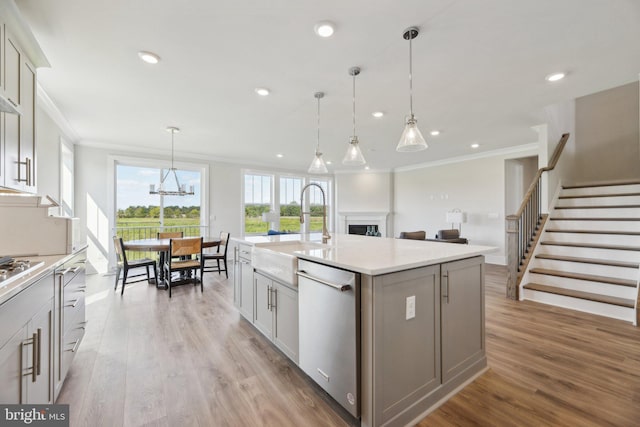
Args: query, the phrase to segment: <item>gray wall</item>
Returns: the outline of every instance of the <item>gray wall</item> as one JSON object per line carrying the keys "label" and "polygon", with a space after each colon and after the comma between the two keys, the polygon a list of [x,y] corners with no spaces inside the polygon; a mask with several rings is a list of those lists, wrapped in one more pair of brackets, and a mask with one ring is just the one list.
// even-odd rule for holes
{"label": "gray wall", "polygon": [[576,140],[575,165],[572,180],[577,184],[593,182],[635,180],[640,178],[640,130],[639,85],[637,81],[629,84],[582,97],[576,99]]}

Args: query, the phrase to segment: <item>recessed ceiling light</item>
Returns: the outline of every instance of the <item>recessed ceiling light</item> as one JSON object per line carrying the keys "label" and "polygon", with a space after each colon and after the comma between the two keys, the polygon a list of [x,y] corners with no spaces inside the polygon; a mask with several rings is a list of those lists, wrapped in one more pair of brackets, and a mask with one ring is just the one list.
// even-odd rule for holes
{"label": "recessed ceiling light", "polygon": [[317,35],[324,38],[330,37],[334,32],[334,24],[328,21],[320,21],[322,22],[318,22],[314,27],[314,30]]}
{"label": "recessed ceiling light", "polygon": [[151,52],[145,51],[139,51],[137,55],[141,58],[140,59],[147,63],[152,64],[156,64],[160,61],[160,57],[156,54]]}
{"label": "recessed ceiling light", "polygon": [[284,154],[277,154],[276,157],[281,158],[285,157],[282,155]]}
{"label": "recessed ceiling light", "polygon": [[546,76],[545,79],[545,80],[550,82],[554,82],[558,81],[562,79],[566,76],[566,74],[562,72],[556,72],[558,73],[553,73]]}
{"label": "recessed ceiling light", "polygon": [[268,96],[270,93],[269,89],[263,88],[255,88],[255,91],[258,95],[263,96]]}
{"label": "recessed ceiling light", "polygon": [[438,136],[440,133],[440,131],[438,130],[434,130],[429,133],[433,136]]}
{"label": "recessed ceiling light", "polygon": [[325,162],[327,165],[331,165],[333,163],[331,161],[327,161]]}
{"label": "recessed ceiling light", "polygon": [[384,116],[384,112],[378,111],[372,113],[372,116],[376,118],[380,118]]}
{"label": "recessed ceiling light", "polygon": [[471,143],[471,148],[474,148],[475,149],[479,147],[480,145],[477,143],[473,143],[472,145]]}
{"label": "recessed ceiling light", "polygon": [[371,168],[369,166],[365,166],[364,168],[365,170],[369,170]]}

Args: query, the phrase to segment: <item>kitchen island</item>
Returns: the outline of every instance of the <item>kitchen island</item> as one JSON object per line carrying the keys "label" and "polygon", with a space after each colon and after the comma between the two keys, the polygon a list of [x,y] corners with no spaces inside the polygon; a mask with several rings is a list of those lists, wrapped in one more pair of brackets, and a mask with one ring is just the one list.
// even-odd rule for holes
{"label": "kitchen island", "polygon": [[[266,249],[297,257],[299,266],[299,283],[293,283],[283,274],[256,269],[254,273],[251,310],[245,308],[243,315],[264,333],[308,375],[322,387],[349,413],[365,426],[406,425],[424,416],[486,369],[484,321],[484,253],[492,251],[492,247],[336,234],[327,244],[319,244],[320,236],[308,235],[253,236],[239,242],[236,261],[246,269],[239,276],[247,275],[253,254]],[[261,325],[260,312],[273,312],[268,334]],[[242,306],[242,295],[249,296],[249,291],[240,289],[236,293],[236,305]],[[298,314],[293,316],[291,306],[298,302]],[[276,315],[283,305],[287,317]],[[287,249],[287,240],[297,249],[292,252]]]}

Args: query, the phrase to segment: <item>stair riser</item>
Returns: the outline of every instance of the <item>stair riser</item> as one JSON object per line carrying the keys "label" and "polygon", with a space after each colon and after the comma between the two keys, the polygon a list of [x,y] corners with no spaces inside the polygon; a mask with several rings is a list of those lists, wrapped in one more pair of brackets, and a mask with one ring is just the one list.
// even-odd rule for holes
{"label": "stair riser", "polygon": [[574,230],[593,230],[631,232],[640,232],[640,221],[606,221],[598,220],[600,221],[577,220],[562,220],[558,221],[554,220],[547,220],[547,228],[551,229]]}
{"label": "stair riser", "polygon": [[586,198],[564,199],[558,199],[558,206],[591,206],[614,205],[640,205],[640,196],[615,196],[613,197],[600,197]]}
{"label": "stair riser", "polygon": [[[640,208],[594,208],[592,209],[554,209],[551,218],[627,218],[631,219],[640,218]],[[599,222],[594,221],[594,223],[598,223]]]}
{"label": "stair riser", "polygon": [[583,263],[572,262],[534,258],[529,265],[530,268],[541,268],[581,274],[587,274],[630,280],[637,280],[639,275],[639,269],[600,265]]}
{"label": "stair riser", "polygon": [[545,285],[555,286],[560,288],[569,289],[591,293],[618,297],[630,299],[635,299],[637,295],[636,288],[624,286],[614,285],[604,283],[573,279],[534,273],[530,273],[528,279],[529,281],[540,284]]}
{"label": "stair riser", "polygon": [[602,249],[597,249],[576,247],[572,247],[549,245],[538,245],[538,253],[569,256],[587,258],[595,258],[609,260],[616,260],[626,262],[640,262],[640,252],[634,251],[626,251]]}
{"label": "stair riser", "polygon": [[545,234],[544,241],[559,242],[568,242],[605,245],[617,245],[639,247],[640,249],[640,236],[627,235],[623,235],[575,233],[550,232]]}
{"label": "stair riser", "polygon": [[562,189],[561,196],[589,195],[600,194],[632,193],[636,192],[640,192],[640,184],[633,184],[629,185],[616,185],[600,187],[590,187],[571,189]]}
{"label": "stair riser", "polygon": [[529,300],[589,313],[627,321],[633,323],[635,316],[635,309],[623,307],[570,297],[531,290],[523,289],[522,299]]}

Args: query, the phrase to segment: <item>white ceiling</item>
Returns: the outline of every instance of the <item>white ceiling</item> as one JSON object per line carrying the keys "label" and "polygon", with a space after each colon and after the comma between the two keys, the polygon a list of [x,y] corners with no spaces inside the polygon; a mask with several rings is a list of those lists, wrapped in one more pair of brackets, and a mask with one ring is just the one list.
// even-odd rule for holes
{"label": "white ceiling", "polygon": [[[71,124],[83,144],[107,145],[170,153],[170,136],[163,129],[171,124],[183,130],[176,138],[176,152],[238,162],[306,170],[313,156],[316,134],[316,91],[326,92],[321,104],[321,148],[332,170],[349,169],[339,165],[351,134],[351,65],[363,68],[357,79],[357,131],[365,157],[372,169],[386,169],[529,143],[537,139],[530,127],[540,123],[544,106],[638,80],[640,66],[640,1],[636,0],[269,0],[110,0],[16,0],[19,7],[52,65],[39,70],[39,82]],[[397,153],[395,149],[408,109],[408,42],[401,37],[405,29],[415,24],[422,31],[414,43],[414,109],[420,129],[428,140],[429,149],[418,153]],[[313,32],[315,22],[330,19],[338,26],[333,38],[321,39]],[[156,67],[144,63],[136,56],[139,50],[155,51],[163,59]],[[543,77],[554,71],[566,71],[569,77],[553,85]],[[267,87],[273,92],[266,99],[253,93],[255,87]],[[372,118],[372,111],[385,111],[383,119]],[[430,129],[441,129],[441,136],[430,137]],[[482,145],[475,152],[468,146],[475,141]]]}

